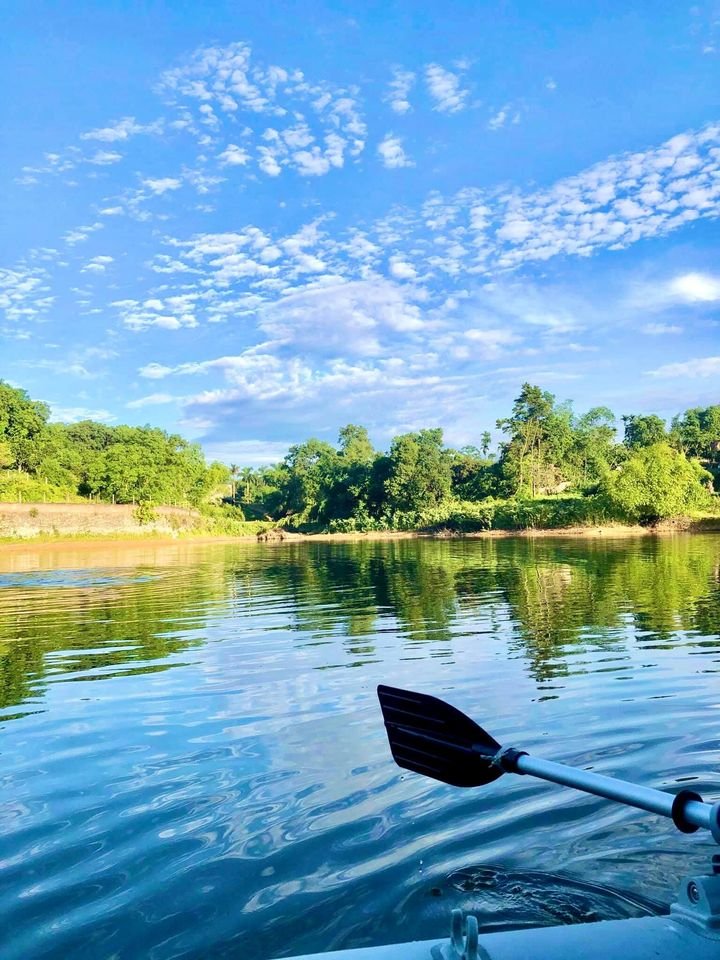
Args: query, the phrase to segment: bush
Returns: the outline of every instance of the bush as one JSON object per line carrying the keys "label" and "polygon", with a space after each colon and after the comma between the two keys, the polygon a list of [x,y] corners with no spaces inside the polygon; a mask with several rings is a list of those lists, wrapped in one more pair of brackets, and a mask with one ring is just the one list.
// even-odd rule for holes
{"label": "bush", "polygon": [[612,509],[637,522],[650,523],[661,519],[674,517],[705,509],[712,505],[712,496],[708,489],[712,482],[712,477],[696,460],[690,460],[664,443],[658,443],[646,448],[639,449],[631,455],[621,469],[611,474],[604,482],[602,492]]}
{"label": "bush", "polygon": [[0,469],[0,502],[49,503],[78,502],[84,502],[82,498],[77,495],[75,489],[51,484],[29,474],[15,470]]}
{"label": "bush", "polygon": [[158,516],[152,504],[146,500],[137,504],[133,511],[133,518],[141,525],[149,524],[157,520]]}

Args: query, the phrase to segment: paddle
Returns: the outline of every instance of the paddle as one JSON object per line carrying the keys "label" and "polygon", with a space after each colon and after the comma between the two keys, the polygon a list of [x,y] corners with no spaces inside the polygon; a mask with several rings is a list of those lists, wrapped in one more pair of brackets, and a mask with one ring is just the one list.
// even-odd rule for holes
{"label": "paddle", "polygon": [[512,748],[504,748],[474,721],[457,709],[436,697],[380,684],[377,691],[393,758],[400,767],[454,786],[469,787],[488,785],[506,772],[530,775],[649,811],[672,819],[678,829],[684,832],[693,832],[699,828],[709,829],[720,844],[720,802],[713,805],[703,802],[699,794],[686,790],[673,794],[529,756],[526,752]]}

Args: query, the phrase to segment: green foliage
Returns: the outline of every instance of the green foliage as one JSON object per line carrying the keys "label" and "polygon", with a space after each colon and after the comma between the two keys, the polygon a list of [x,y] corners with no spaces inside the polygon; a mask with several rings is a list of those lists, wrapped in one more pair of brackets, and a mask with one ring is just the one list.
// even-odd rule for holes
{"label": "green foliage", "polygon": [[394,439],[390,450],[388,475],[384,485],[387,511],[390,515],[401,512],[416,512],[435,507],[450,497],[451,489],[451,476],[450,457],[443,447],[443,432],[439,429],[426,429],[418,432],[405,434]]}
{"label": "green foliage", "polygon": [[708,507],[712,500],[707,488],[712,476],[696,461],[688,459],[665,443],[657,443],[651,446],[637,448],[619,470],[609,475],[603,485],[603,491],[611,508],[633,520],[644,523],[682,515]]}
{"label": "green foliage", "polygon": [[227,504],[204,504],[200,508],[201,519],[193,532],[211,536],[221,536],[238,537],[258,534],[276,525],[266,521],[246,520],[241,508]]}
{"label": "green foliage", "polygon": [[665,421],[653,414],[651,415],[631,415],[622,417],[625,427],[624,441],[627,447],[631,449],[645,448],[665,441],[667,437]]}
{"label": "green foliage", "polygon": [[692,409],[674,419],[669,439],[674,449],[656,438],[667,438],[664,421],[653,415],[624,416],[625,443],[617,443],[614,413],[602,406],[576,416],[569,402],[559,404],[553,394],[528,383],[523,384],[509,417],[496,421],[505,436],[497,457],[490,455],[492,435],[479,430],[480,445],[447,449],[441,429],[425,429],[394,437],[386,454],[375,450],[365,427],[350,423],[340,430],[336,446],[316,438],[294,445],[280,464],[255,470],[238,464],[206,463],[199,446],[155,427],[109,426],[91,421],[68,425],[48,423],[48,408],[0,380],[0,501],[71,501],[85,495],[104,502],[133,503],[138,521],[150,524],[154,518],[154,507],[161,504],[200,508],[203,514],[199,530],[233,536],[277,526],[312,531],[360,532],[421,529],[466,532],[489,529],[548,528],[613,520],[646,521],[712,507],[707,473],[684,454],[702,456],[704,464],[720,475],[720,406]]}
{"label": "green foliage", "polygon": [[509,438],[503,446],[501,461],[506,494],[535,496],[545,491],[554,489],[568,479],[561,467],[573,445],[573,416],[568,405],[557,406],[553,395],[525,382],[513,406],[512,415],[508,418],[498,420],[497,425]]}
{"label": "green foliage", "polygon": [[7,464],[21,470],[34,470],[38,463],[38,456],[36,442],[45,429],[49,414],[49,409],[45,404],[31,400],[26,392],[0,380],[0,442],[7,445],[4,459],[12,461]]}
{"label": "green foliage", "polygon": [[15,470],[0,470],[0,502],[6,502],[41,503],[82,502],[82,498],[78,496],[73,488],[54,485],[40,478]]}
{"label": "green foliage", "polygon": [[158,519],[158,515],[152,504],[146,501],[144,501],[136,505],[133,511],[133,518],[141,525],[152,523]]}
{"label": "green foliage", "polygon": [[[73,499],[79,495],[90,496],[107,502],[126,503],[164,503],[196,506],[213,497],[222,496],[229,477],[227,467],[218,463],[206,464],[200,446],[156,428],[120,426],[112,427],[90,421],[67,425],[48,423],[48,409],[44,404],[31,400],[25,392],[0,381],[0,495],[5,500],[32,496],[27,485],[22,489],[7,473],[21,471],[41,483],[36,494],[39,500]],[[63,497],[52,494],[51,489],[64,491]]]}
{"label": "green foliage", "polygon": [[671,442],[687,456],[700,458],[711,463],[720,461],[720,404],[704,408],[693,408],[686,411],[683,415],[673,418],[670,436]]}

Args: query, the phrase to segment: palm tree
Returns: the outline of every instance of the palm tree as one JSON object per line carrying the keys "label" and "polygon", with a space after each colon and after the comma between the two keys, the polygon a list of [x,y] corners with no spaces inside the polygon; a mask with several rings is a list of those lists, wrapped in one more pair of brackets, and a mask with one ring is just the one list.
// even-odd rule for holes
{"label": "palm tree", "polygon": [[243,486],[243,500],[247,502],[250,501],[252,492],[256,489],[257,483],[255,472],[252,468],[247,467],[242,470],[240,474]]}
{"label": "palm tree", "polygon": [[236,481],[240,473],[240,469],[237,464],[231,463],[230,466],[230,471],[232,490],[232,501],[235,502],[236,496]]}

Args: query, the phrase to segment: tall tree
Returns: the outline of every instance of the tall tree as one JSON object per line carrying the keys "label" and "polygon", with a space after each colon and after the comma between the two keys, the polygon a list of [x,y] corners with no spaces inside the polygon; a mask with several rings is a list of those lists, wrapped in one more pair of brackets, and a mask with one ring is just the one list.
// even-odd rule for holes
{"label": "tall tree", "polygon": [[681,416],[673,418],[670,435],[672,442],[688,456],[698,457],[707,460],[715,460],[720,459],[720,405],[714,405],[706,408],[692,408],[688,410]]}
{"label": "tall tree", "polygon": [[13,466],[20,470],[34,470],[38,463],[37,442],[45,430],[49,414],[49,409],[46,404],[31,400],[26,391],[14,387],[0,379],[0,442],[8,444]]}
{"label": "tall tree", "polygon": [[545,489],[554,487],[564,476],[561,466],[566,453],[572,444],[572,414],[569,406],[556,406],[554,395],[526,382],[513,405],[512,416],[497,421],[497,425],[510,439],[503,445],[502,460],[502,472],[513,495],[528,493],[533,497]]}
{"label": "tall tree", "polygon": [[663,442],[667,439],[666,426],[665,421],[655,414],[648,415],[626,415],[622,418],[625,426],[624,435],[624,444],[631,449],[637,449]]}
{"label": "tall tree", "polygon": [[388,476],[385,482],[386,506],[390,512],[418,511],[436,506],[451,495],[451,476],[450,459],[443,447],[443,431],[438,428],[400,435],[393,440],[390,451]]}

